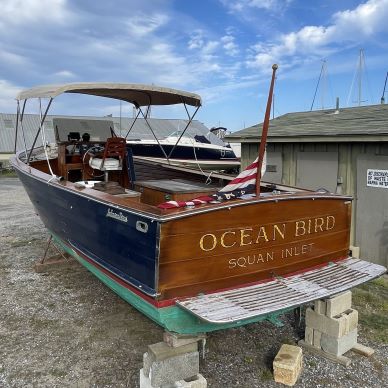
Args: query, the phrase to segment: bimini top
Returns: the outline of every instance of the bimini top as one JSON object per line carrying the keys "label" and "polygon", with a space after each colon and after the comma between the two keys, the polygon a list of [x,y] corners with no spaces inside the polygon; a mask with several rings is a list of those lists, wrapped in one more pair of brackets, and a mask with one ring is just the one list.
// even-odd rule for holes
{"label": "bimini top", "polygon": [[195,94],[183,91],[151,85],[137,84],[107,83],[74,83],[70,84],[38,86],[21,92],[16,97],[17,100],[24,100],[32,98],[53,98],[63,93],[72,93],[85,94],[110,98],[126,101],[135,105],[136,107],[154,105],[170,105],[183,103],[197,107],[201,106],[201,97]]}

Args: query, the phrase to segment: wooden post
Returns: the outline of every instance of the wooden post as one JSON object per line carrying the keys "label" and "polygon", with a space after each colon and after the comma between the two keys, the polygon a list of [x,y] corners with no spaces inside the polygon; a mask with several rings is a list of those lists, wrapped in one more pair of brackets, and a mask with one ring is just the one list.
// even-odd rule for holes
{"label": "wooden post", "polygon": [[274,85],[275,75],[278,65],[274,64],[272,67],[273,71],[267,104],[265,116],[264,120],[259,150],[258,163],[257,167],[256,190],[256,197],[259,197],[260,193],[261,172],[265,151],[269,124],[271,108],[273,92]]}

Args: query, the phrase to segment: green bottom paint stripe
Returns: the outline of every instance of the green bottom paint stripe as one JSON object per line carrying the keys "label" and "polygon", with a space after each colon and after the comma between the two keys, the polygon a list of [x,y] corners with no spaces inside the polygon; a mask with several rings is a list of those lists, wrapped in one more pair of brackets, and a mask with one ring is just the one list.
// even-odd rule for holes
{"label": "green bottom paint stripe", "polygon": [[52,234],[54,241],[65,251],[77,260],[81,264],[91,272],[107,286],[123,299],[149,318],[161,326],[170,331],[182,334],[195,334],[236,327],[265,320],[268,320],[276,324],[279,323],[278,316],[292,309],[283,310],[270,314],[230,323],[224,324],[216,324],[203,321],[186,311],[176,306],[157,308],[149,303],[133,292],[118,283],[80,256],[57,236]]}

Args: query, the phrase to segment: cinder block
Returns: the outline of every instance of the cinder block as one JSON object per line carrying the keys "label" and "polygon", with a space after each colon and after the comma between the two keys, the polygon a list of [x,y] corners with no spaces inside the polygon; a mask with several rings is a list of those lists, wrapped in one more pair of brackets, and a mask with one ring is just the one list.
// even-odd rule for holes
{"label": "cinder block", "polygon": [[358,259],[360,258],[360,247],[352,246],[352,245],[349,247],[351,252],[351,256]]}
{"label": "cinder block", "polygon": [[329,317],[333,317],[338,315],[342,313],[351,308],[352,299],[352,295],[351,291],[347,291],[342,293],[335,295],[331,297],[326,300],[326,315]]}
{"label": "cinder block", "polygon": [[310,308],[306,309],[306,326],[312,328],[328,335],[332,337],[338,338],[348,333],[347,318],[343,316],[335,317],[331,318],[324,315],[319,314]]}
{"label": "cinder block", "polygon": [[302,368],[302,349],[299,347],[286,344],[283,344],[280,349],[273,362],[274,376],[275,381],[286,385],[293,386],[296,382],[301,372]]}
{"label": "cinder block", "polygon": [[321,347],[321,338],[322,334],[321,332],[317,330],[313,330],[313,346],[320,349]]}
{"label": "cinder block", "polygon": [[184,335],[165,331],[163,334],[163,341],[169,345],[171,347],[178,347],[193,343],[198,343],[198,341],[201,341],[206,339],[206,335],[204,334],[192,335]]}
{"label": "cinder block", "polygon": [[350,332],[357,328],[358,326],[358,311],[354,309],[349,309],[343,313],[344,317],[345,315],[347,319],[348,332]]}
{"label": "cinder block", "polygon": [[182,380],[174,383],[174,388],[207,388],[207,380],[200,374],[198,374],[191,379],[184,381],[186,380]]}
{"label": "cinder block", "polygon": [[150,379],[144,374],[144,369],[140,369],[140,388],[154,388],[151,385]]}
{"label": "cinder block", "polygon": [[330,336],[323,333],[321,339],[321,344],[322,350],[328,353],[333,355],[338,356],[342,355],[354,347],[357,343],[357,329],[356,329],[347,334],[339,338],[335,338]]}
{"label": "cinder block", "polygon": [[197,342],[188,343],[188,344],[177,347],[173,347],[169,346],[166,342],[160,342],[148,346],[148,352],[150,356],[156,361],[164,360],[164,359],[172,357],[186,353],[194,352],[198,350],[198,346]]}
{"label": "cinder block", "polygon": [[314,311],[318,313],[319,314],[326,315],[326,300],[319,299],[319,300],[314,301]]}
{"label": "cinder block", "polygon": [[181,354],[174,357],[167,358],[163,360],[152,362],[148,376],[153,387],[157,387],[163,385],[171,384],[177,381],[190,379],[199,374],[199,351]]}
{"label": "cinder block", "polygon": [[[187,379],[187,381],[183,380],[178,381],[171,384],[163,385],[163,388],[207,388],[207,381],[201,374],[197,374],[197,375],[190,379]],[[151,380],[147,377],[144,374],[144,372],[142,368],[140,371],[140,388],[158,388],[160,387],[155,387],[151,385]]]}
{"label": "cinder block", "polygon": [[314,330],[311,328],[307,326],[305,328],[305,342],[310,345],[313,345],[313,336]]}
{"label": "cinder block", "polygon": [[144,376],[148,377],[149,375],[150,369],[153,361],[154,361],[151,356],[150,356],[148,352],[147,352],[143,354],[143,368],[142,370],[144,374]]}

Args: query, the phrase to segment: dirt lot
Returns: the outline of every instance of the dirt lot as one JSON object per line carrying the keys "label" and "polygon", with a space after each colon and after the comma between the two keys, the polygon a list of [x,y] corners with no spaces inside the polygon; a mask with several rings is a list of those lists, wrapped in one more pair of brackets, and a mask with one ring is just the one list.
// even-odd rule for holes
{"label": "dirt lot", "polygon": [[[0,387],[138,387],[139,370],[142,366],[142,356],[148,345],[162,340],[162,329],[124,302],[78,264],[45,273],[35,273],[32,266],[43,253],[48,235],[32,207],[24,190],[16,178],[0,178]],[[209,387],[279,387],[273,380],[271,365],[274,357],[282,343],[295,343],[302,335],[303,330],[297,327],[293,314],[283,316],[284,327],[278,328],[267,322],[210,334],[207,341],[206,358],[201,363],[201,373],[207,378]],[[368,359],[350,352],[351,366],[346,368],[304,352],[304,371],[296,387],[387,387],[388,369],[388,300],[388,280],[382,278],[367,286],[363,286],[354,292],[355,307],[360,311],[359,342],[375,349],[375,355]]]}

